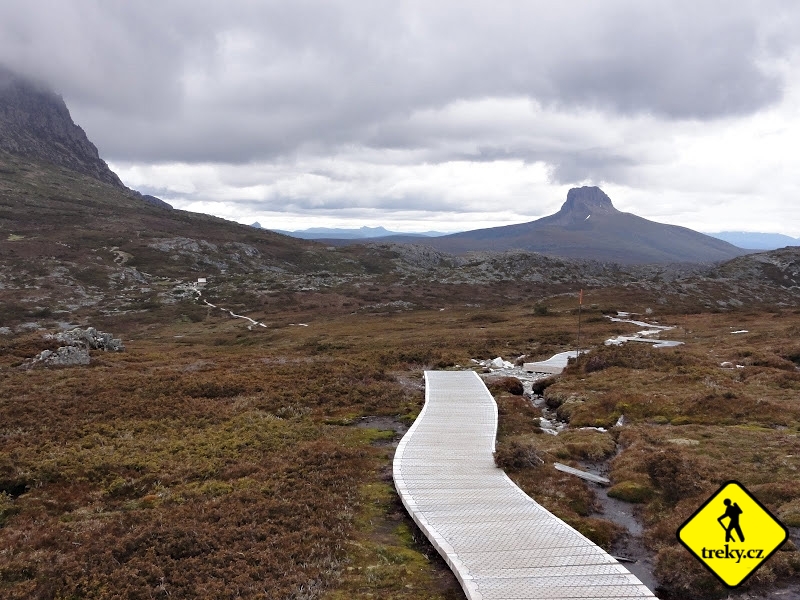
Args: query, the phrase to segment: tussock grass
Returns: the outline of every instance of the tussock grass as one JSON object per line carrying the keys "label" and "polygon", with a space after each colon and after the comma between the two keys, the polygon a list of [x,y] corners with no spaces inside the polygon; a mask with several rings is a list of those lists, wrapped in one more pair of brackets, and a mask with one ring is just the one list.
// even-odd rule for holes
{"label": "tussock grass", "polygon": [[[465,363],[481,349],[491,356],[531,353],[535,347],[529,332],[519,327],[514,309],[485,327],[471,309],[378,315],[348,315],[311,322],[310,326],[251,331],[221,315],[207,314],[201,319],[181,319],[178,306],[170,326],[151,321],[138,325],[128,317],[97,319],[97,325],[123,337],[128,351],[118,354],[92,353],[92,364],[84,368],[22,372],[16,365],[50,345],[37,333],[2,338],[0,413],[0,545],[11,550],[0,555],[0,596],[12,598],[122,595],[131,598],[156,596],[221,597],[233,590],[243,597],[365,597],[376,590],[408,599],[461,597],[458,584],[406,515],[385,478],[391,452],[374,442],[387,436],[350,426],[361,416],[384,415],[411,421],[423,405],[422,369]],[[384,486],[378,496],[368,491],[374,485]],[[522,419],[533,424],[538,414]],[[507,394],[512,403],[523,398]]]}
{"label": "tussock grass", "polygon": [[[723,481],[738,479],[789,526],[797,526],[800,495],[797,473],[800,450],[800,377],[791,359],[796,343],[797,314],[782,313],[779,319],[769,313],[754,312],[734,315],[698,314],[679,316],[674,322],[679,326],[663,336],[685,341],[684,347],[656,349],[640,344],[595,348],[579,368],[572,364],[560,379],[545,390],[545,397],[573,426],[598,425],[610,427],[624,414],[627,425],[611,430],[621,452],[611,461],[612,496],[641,505],[645,528],[645,542],[656,554],[655,573],[666,597],[719,598],[726,592],[675,540],[675,531]],[[755,590],[800,572],[800,554],[789,544],[752,577],[747,585]],[[569,458],[580,458],[581,452],[563,434],[554,439],[535,438],[538,450]],[[722,368],[724,361],[741,367]],[[745,328],[749,334],[730,334]]]}

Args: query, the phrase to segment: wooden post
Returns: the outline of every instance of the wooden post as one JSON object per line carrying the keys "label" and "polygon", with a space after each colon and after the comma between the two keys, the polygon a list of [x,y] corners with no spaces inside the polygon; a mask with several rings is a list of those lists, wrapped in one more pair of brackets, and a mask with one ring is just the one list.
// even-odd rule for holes
{"label": "wooden post", "polygon": [[576,367],[579,367],[580,355],[580,337],[581,325],[582,303],[583,291],[581,288],[579,296],[579,314],[578,325],[577,346],[576,363]]}

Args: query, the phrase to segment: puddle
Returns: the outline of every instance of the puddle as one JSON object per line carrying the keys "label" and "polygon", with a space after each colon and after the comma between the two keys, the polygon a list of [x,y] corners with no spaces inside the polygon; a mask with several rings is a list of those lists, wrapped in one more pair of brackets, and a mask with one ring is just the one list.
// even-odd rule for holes
{"label": "puddle", "polygon": [[354,427],[376,429],[380,431],[393,431],[394,435],[391,440],[378,440],[372,444],[378,446],[388,446],[396,448],[404,434],[408,431],[409,427],[397,418],[389,416],[367,416],[361,418],[354,423]]}

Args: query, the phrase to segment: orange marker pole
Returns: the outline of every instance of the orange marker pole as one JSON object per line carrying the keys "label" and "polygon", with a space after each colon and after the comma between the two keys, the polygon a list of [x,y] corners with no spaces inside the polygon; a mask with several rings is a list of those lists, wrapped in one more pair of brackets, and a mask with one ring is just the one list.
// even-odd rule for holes
{"label": "orange marker pole", "polygon": [[581,321],[582,305],[583,291],[581,288],[579,295],[579,312],[578,327],[577,346],[576,363],[576,367],[579,366],[580,350],[580,341]]}

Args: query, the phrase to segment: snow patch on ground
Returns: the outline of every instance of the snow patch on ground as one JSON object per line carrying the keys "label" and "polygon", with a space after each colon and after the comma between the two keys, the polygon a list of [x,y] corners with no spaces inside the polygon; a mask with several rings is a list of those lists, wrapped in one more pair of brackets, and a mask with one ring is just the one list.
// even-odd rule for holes
{"label": "snow patch on ground", "polygon": [[622,335],[606,340],[604,345],[620,345],[627,342],[644,342],[652,344],[654,348],[667,347],[674,347],[684,344],[679,341],[663,340],[651,337],[659,334],[664,331],[670,330],[676,328],[673,326],[667,326],[645,322],[628,318],[633,313],[618,311],[617,317],[608,317],[612,322],[629,323],[637,326],[647,328],[637,332],[634,336],[624,336]]}
{"label": "snow patch on ground", "polygon": [[481,361],[473,359],[471,361],[485,368],[496,369],[514,369],[515,367],[514,363],[505,360],[501,357],[497,357],[494,359]]}
{"label": "snow patch on ground", "polygon": [[[563,371],[566,367],[570,358],[576,358],[578,355],[578,351],[568,351],[559,353],[544,361],[540,361],[531,363],[524,363],[523,368],[525,371],[532,372],[550,374],[557,374]],[[581,350],[580,353],[585,354],[589,350]]]}

